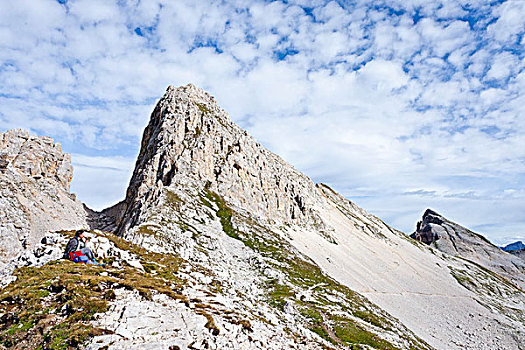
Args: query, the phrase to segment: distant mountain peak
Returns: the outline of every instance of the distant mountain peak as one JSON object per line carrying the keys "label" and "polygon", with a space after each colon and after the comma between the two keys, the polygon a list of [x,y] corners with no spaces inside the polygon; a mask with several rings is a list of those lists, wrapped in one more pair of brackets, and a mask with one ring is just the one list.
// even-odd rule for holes
{"label": "distant mountain peak", "polygon": [[503,247],[501,247],[502,249],[503,250],[507,252],[520,250],[525,249],[525,244],[521,241],[517,241],[513,243],[511,243]]}
{"label": "distant mountain peak", "polygon": [[417,222],[416,231],[410,235],[410,237],[440,250],[441,251],[453,256],[458,256],[475,262],[485,267],[496,271],[512,280],[519,279],[521,283],[525,283],[525,263],[521,260],[504,252],[493,244],[485,237],[449,220],[431,209],[426,209],[421,220]]}

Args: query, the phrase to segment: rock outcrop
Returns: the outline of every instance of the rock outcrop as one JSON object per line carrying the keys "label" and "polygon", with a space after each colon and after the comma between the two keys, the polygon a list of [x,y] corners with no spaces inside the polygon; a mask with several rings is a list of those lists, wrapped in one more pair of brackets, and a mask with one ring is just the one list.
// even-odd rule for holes
{"label": "rock outcrop", "polygon": [[421,221],[416,224],[416,230],[411,237],[450,255],[457,256],[472,261],[498,273],[508,278],[525,289],[525,263],[520,259],[504,251],[490,242],[485,237],[447,219],[434,211],[427,209],[424,214]]}
{"label": "rock outcrop", "polygon": [[51,138],[31,136],[27,131],[17,129],[8,131],[0,134],[0,270],[6,269],[10,260],[15,259],[27,249],[31,249],[38,244],[48,231],[69,228],[87,227],[87,214],[83,204],[76,199],[69,191],[73,173],[70,155],[62,152],[60,144],[55,144]]}

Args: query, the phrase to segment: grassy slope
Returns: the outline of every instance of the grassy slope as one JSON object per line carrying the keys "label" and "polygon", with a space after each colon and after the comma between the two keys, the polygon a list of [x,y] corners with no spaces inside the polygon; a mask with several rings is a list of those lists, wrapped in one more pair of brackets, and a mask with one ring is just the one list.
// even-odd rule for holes
{"label": "grassy slope", "polygon": [[[201,199],[203,204],[215,210],[225,232],[228,236],[240,240],[248,247],[259,253],[276,268],[287,276],[286,285],[271,279],[266,282],[267,294],[269,304],[283,311],[287,304],[296,309],[305,320],[309,329],[334,345],[342,345],[357,349],[366,346],[377,349],[398,349],[394,345],[376,335],[385,331],[394,331],[394,325],[397,321],[356,293],[324,274],[317,265],[305,257],[299,256],[290,245],[275,234],[246,217],[232,210],[220,196],[206,189]],[[411,349],[429,349],[428,345],[410,333],[401,335]],[[240,225],[250,230],[242,231],[236,228],[236,221]]]}
{"label": "grassy slope", "polygon": [[[118,268],[83,265],[63,260],[52,262],[40,268],[27,267],[16,270],[17,280],[0,293],[0,343],[9,348],[32,349],[70,349],[75,348],[90,337],[112,331],[90,326],[96,314],[108,311],[108,302],[115,297],[114,289],[123,287],[132,290],[137,290],[144,298],[151,298],[152,291],[160,292],[180,301],[208,319],[207,326],[214,335],[220,331],[215,325],[214,317],[230,318],[233,323],[242,323],[245,329],[251,329],[250,321],[228,315],[214,315],[217,311],[205,304],[190,302],[184,294],[185,281],[176,276],[181,265],[191,264],[176,256],[153,253],[107,233],[108,238],[119,248],[129,251],[138,256],[145,270],[141,272],[130,266]],[[262,278],[261,282],[266,293],[266,303],[281,313],[292,312],[304,322],[309,329],[334,346],[342,346],[353,349],[398,349],[390,341],[377,335],[387,332],[397,333],[411,349],[429,349],[429,346],[399,325],[397,321],[359,295],[325,275],[318,266],[304,256],[300,256],[291,246],[277,235],[228,207],[221,197],[205,189],[200,198],[200,204],[214,210],[225,234],[241,241],[249,248],[261,255],[272,267],[286,276],[285,281],[272,278]],[[198,231],[181,213],[184,202],[173,193],[167,191],[166,204],[173,208],[172,213],[181,231]],[[147,224],[137,230],[142,235],[156,235],[159,229],[157,225]],[[210,285],[209,289],[220,293],[220,286]],[[192,269],[206,269],[201,266],[192,266]],[[104,261],[110,266],[113,259]],[[295,331],[289,330],[292,337]]]}

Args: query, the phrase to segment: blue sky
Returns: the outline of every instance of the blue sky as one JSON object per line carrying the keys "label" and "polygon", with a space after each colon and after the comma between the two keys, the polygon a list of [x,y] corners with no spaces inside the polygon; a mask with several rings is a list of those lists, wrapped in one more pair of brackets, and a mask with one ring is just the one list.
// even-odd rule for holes
{"label": "blue sky", "polygon": [[0,131],[23,127],[38,135],[50,135],[72,154],[76,173],[71,187],[85,203],[99,210],[123,198],[138,150],[140,138],[155,103],[169,85],[195,84],[212,93],[235,121],[266,146],[317,181],[327,183],[364,208],[405,232],[411,232],[427,206],[499,243],[525,238],[525,20],[525,1],[456,0],[324,1],[197,1],[21,0],[0,2]]}

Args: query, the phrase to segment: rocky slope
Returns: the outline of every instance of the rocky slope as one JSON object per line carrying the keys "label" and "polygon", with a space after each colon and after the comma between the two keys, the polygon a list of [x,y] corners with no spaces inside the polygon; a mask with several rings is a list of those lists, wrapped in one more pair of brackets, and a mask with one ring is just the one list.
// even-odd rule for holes
{"label": "rocky slope", "polygon": [[96,230],[108,266],[103,273],[97,267],[82,268],[67,262],[51,262],[39,268],[23,267],[16,271],[17,278],[0,296],[0,332],[0,342],[9,347],[30,347],[62,348],[70,346],[94,349],[443,349],[523,349],[525,328],[523,291],[498,274],[474,262],[446,254],[409,238],[366,212],[325,185],[317,184],[262,146],[231,121],[212,96],[192,85],[178,88],[170,87],[155,108],[144,134],[139,155],[126,197],[121,203],[102,212],[100,225],[114,230],[120,238]]}
{"label": "rocky slope", "polygon": [[87,227],[87,214],[82,203],[77,200],[74,195],[70,194],[70,184],[73,174],[73,170],[69,154],[63,153],[59,144],[55,144],[51,138],[30,136],[28,132],[23,130],[11,130],[0,134],[0,271],[10,270],[9,261],[17,258],[27,249],[31,249],[50,230]]}
{"label": "rocky slope", "polygon": [[520,249],[522,250],[518,250],[510,251],[509,253],[525,261],[525,249]]}
{"label": "rocky slope", "polygon": [[417,223],[416,231],[411,236],[411,237],[450,255],[459,257],[472,261],[498,273],[518,284],[521,288],[525,288],[525,262],[494,245],[481,235],[473,232],[447,219],[434,211],[427,209],[424,214],[421,221]]}
{"label": "rocky slope", "polygon": [[[243,130],[233,123],[211,95],[189,84],[176,89],[171,86],[157,105],[144,134],[140,155],[124,202],[114,209],[119,235],[146,247],[160,245],[192,261],[202,262],[216,272],[212,278],[221,281],[226,290],[240,290],[243,295],[257,295],[251,305],[270,297],[274,290],[287,311],[276,318],[284,322],[290,314],[296,321],[306,317],[306,328],[315,331],[334,346],[344,344],[345,334],[335,315],[345,311],[338,307],[338,288],[350,288],[344,303],[352,306],[350,295],[362,295],[398,319],[394,328],[406,326],[431,345],[443,349],[511,349],[523,347],[525,301],[522,290],[481,265],[441,253],[411,240],[323,185],[317,185],[280,158],[262,147]],[[294,279],[299,272],[292,262],[305,260],[322,275],[328,273],[319,285]],[[374,323],[360,326],[400,347],[406,346],[406,340],[396,339],[386,331],[385,325],[374,329]],[[317,316],[304,316],[313,312],[303,305],[305,295],[311,296]],[[277,278],[278,288],[267,287],[272,278]],[[352,324],[354,310],[346,316],[346,324]],[[387,316],[375,308],[382,318]],[[244,281],[252,286],[246,289]]]}
{"label": "rocky slope", "polygon": [[[200,293],[199,300],[210,294],[213,300],[220,299],[222,307],[209,313],[221,331],[216,335],[199,335],[211,348],[261,349],[285,347],[311,349],[327,347],[337,348],[360,344],[374,348],[429,348],[398,321],[364,298],[324,274],[316,264],[286,241],[281,234],[268,228],[297,226],[304,227],[315,226],[320,235],[331,241],[330,232],[313,208],[313,200],[325,200],[310,180],[260,145],[244,131],[234,124],[210,95],[191,85],[177,89],[170,87],[155,109],[144,133],[141,150],[125,201],[110,210],[117,218],[118,234],[130,241],[154,251],[169,251],[207,271],[195,291]],[[233,337],[230,330],[239,329],[228,316],[234,309],[251,324],[251,329],[260,335]],[[131,343],[121,339],[113,348],[124,348]],[[181,348],[190,345],[190,338],[181,340]],[[153,346],[146,336],[142,336],[141,343]],[[218,290],[210,290],[209,282],[219,285]],[[144,335],[155,330],[155,326],[144,330]],[[112,320],[116,314],[108,314]]]}

